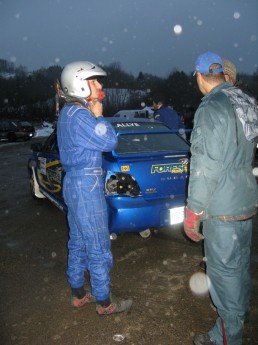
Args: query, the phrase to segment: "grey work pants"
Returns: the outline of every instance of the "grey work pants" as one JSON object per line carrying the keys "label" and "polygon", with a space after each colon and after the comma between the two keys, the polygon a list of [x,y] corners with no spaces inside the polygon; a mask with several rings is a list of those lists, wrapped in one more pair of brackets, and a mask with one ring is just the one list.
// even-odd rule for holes
{"label": "grey work pants", "polygon": [[210,294],[213,302],[217,309],[218,317],[214,326],[209,332],[210,337],[215,341],[217,345],[223,345],[223,341],[222,320],[223,320],[228,345],[241,345],[244,326],[245,315],[249,308],[251,284],[250,271],[250,250],[252,234],[252,219],[241,221],[231,221],[227,222],[217,218],[214,218],[203,221],[203,233],[205,237],[204,244],[205,255],[207,260],[207,274],[211,282],[210,289]]}

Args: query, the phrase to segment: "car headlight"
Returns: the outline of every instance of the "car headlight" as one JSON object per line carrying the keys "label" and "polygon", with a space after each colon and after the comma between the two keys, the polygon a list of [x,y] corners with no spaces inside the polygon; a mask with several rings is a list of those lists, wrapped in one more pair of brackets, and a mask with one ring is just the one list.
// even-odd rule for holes
{"label": "car headlight", "polygon": [[106,179],[105,188],[107,195],[121,195],[134,197],[139,196],[141,195],[141,191],[139,186],[137,182],[133,176],[129,174],[118,172],[108,172]]}

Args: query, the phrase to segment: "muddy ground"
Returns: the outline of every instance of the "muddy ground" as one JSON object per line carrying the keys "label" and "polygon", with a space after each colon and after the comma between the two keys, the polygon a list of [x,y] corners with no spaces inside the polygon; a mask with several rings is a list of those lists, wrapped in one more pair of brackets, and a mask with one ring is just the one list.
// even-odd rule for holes
{"label": "muddy ground", "polygon": [[[30,196],[26,165],[30,152],[30,142],[0,145],[0,242],[0,296],[1,300],[0,309],[1,320],[0,331],[0,345],[18,344],[23,345],[96,345],[100,344],[109,345],[119,343],[112,338],[118,333],[125,338],[120,343],[126,345],[191,345],[193,335],[209,331],[216,318],[216,313],[212,307],[208,294],[200,296],[193,293],[189,287],[189,281],[193,274],[200,271],[199,264],[203,256],[201,244],[192,243],[183,236],[180,228],[174,229],[164,229],[147,240],[143,240],[136,234],[126,234],[111,242],[114,259],[114,267],[111,274],[112,280],[112,291],[119,296],[132,297],[134,302],[132,309],[128,314],[117,314],[103,319],[95,314],[95,305],[89,305],[81,310],[74,310],[69,306],[70,290],[66,279],[67,240],[68,236],[65,216],[47,201],[35,201]],[[249,320],[245,327],[244,345],[258,345],[258,217],[255,217],[252,256],[253,292]]]}

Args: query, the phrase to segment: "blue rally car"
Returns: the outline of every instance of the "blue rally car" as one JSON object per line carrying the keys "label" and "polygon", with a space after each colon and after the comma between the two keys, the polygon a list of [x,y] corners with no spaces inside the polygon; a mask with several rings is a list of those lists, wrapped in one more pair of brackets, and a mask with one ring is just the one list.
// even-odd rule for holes
{"label": "blue rally car", "polygon": [[[172,226],[183,222],[189,171],[189,163],[190,147],[188,142],[176,131],[169,130],[164,124],[153,120],[143,119],[131,119],[107,118],[112,124],[118,136],[118,146],[114,151],[103,154],[103,177],[105,184],[105,195],[108,209],[110,233],[120,234],[124,232],[142,232],[147,229],[155,229]],[[64,174],[60,161],[57,141],[56,130],[47,139],[43,145],[34,143],[31,147],[33,152],[28,162],[31,190],[34,197],[39,198],[47,198],[66,213],[66,207],[62,195],[62,182]]]}

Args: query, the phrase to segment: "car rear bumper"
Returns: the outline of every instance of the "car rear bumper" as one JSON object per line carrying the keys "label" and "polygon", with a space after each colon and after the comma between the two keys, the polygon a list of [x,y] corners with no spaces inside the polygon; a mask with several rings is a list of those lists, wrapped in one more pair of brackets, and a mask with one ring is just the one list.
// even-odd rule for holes
{"label": "car rear bumper", "polygon": [[180,196],[173,199],[159,200],[153,201],[147,201],[142,198],[113,198],[107,199],[109,215],[109,229],[110,231],[118,234],[126,232],[139,232],[148,228],[158,228],[171,226],[170,209],[178,207],[185,207],[185,196]]}

